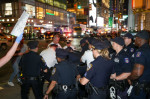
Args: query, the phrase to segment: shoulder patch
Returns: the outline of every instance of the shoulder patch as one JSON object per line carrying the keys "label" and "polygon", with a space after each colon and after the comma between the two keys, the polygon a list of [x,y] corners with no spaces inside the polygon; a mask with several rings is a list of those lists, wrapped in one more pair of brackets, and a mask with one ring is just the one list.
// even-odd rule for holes
{"label": "shoulder patch", "polygon": [[87,66],[87,71],[89,71],[93,66],[91,63],[88,68]]}
{"label": "shoulder patch", "polygon": [[56,73],[56,69],[55,67],[52,71],[52,75],[54,75]]}
{"label": "shoulder patch", "polygon": [[125,63],[129,63],[129,58],[125,58],[124,61],[125,59]]}
{"label": "shoulder patch", "polygon": [[141,52],[137,52],[136,57],[140,57],[141,56]]}

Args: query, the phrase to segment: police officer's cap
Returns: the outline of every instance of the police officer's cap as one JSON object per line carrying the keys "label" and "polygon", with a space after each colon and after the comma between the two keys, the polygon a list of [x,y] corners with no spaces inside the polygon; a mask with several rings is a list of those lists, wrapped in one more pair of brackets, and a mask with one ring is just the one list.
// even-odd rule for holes
{"label": "police officer's cap", "polygon": [[91,44],[92,45],[93,45],[98,42],[100,41],[100,40],[93,38]]}
{"label": "police officer's cap", "polygon": [[113,39],[111,39],[111,41],[116,43],[122,46],[124,46],[125,42],[124,44],[124,39],[121,37],[117,37]]}
{"label": "police officer's cap", "polygon": [[86,39],[84,38],[80,41],[80,45],[83,45],[81,44],[86,43]]}
{"label": "police officer's cap", "polygon": [[38,43],[40,42],[36,41],[29,41],[27,44],[30,49],[34,49],[38,47]]}
{"label": "police officer's cap", "polygon": [[65,59],[67,57],[68,53],[67,51],[63,49],[57,48],[56,51],[56,57],[58,57],[62,59]]}
{"label": "police officer's cap", "polygon": [[105,44],[105,43],[101,41],[96,41],[98,42],[94,42],[96,43],[92,45],[96,48],[95,49],[101,50],[109,47]]}
{"label": "police officer's cap", "polygon": [[136,36],[137,37],[139,37],[146,40],[149,40],[149,35],[148,31],[144,30],[143,30],[139,32],[138,32]]}
{"label": "police officer's cap", "polygon": [[132,34],[131,33],[127,33],[123,36],[126,37],[130,38],[128,39],[133,39],[134,38]]}
{"label": "police officer's cap", "polygon": [[65,50],[68,52],[72,51],[74,50],[70,47],[67,47]]}
{"label": "police officer's cap", "polygon": [[91,37],[88,37],[87,39],[90,45],[91,43],[92,45],[92,40],[95,38]]}

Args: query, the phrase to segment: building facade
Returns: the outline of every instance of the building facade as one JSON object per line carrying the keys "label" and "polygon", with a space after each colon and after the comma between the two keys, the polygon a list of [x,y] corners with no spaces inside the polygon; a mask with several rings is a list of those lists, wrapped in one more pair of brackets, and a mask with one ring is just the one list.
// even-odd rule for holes
{"label": "building facade", "polygon": [[66,0],[2,0],[0,4],[0,28],[1,32],[10,33],[13,28],[15,24],[18,20],[24,10],[25,10],[28,12],[30,16],[27,22],[24,32],[28,34],[29,33],[36,33],[38,32],[43,33],[46,31],[54,31],[55,29],[56,28],[61,26],[66,25],[68,24],[67,19],[67,11]]}
{"label": "building facade", "polygon": [[149,18],[150,14],[150,1],[148,0],[132,0],[132,9],[135,16],[135,30],[139,30],[137,31],[142,30],[146,29],[144,30],[150,30],[149,26],[150,28],[150,16]]}

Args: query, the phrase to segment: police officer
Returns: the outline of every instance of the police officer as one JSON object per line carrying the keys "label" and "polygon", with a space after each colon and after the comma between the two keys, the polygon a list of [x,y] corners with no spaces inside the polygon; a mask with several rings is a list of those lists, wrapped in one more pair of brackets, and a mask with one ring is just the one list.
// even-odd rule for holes
{"label": "police officer", "polygon": [[150,99],[149,93],[150,91],[150,57],[149,59],[150,55],[150,46],[148,45],[149,35],[147,31],[143,30],[144,31],[140,31],[136,36],[135,43],[135,45],[139,47],[139,50],[138,48],[134,55],[134,67],[132,71],[131,76],[129,78],[132,82],[133,88],[132,90],[130,99]]}
{"label": "police officer", "polygon": [[117,84],[119,87],[117,92],[118,96],[122,99],[126,99],[127,98],[127,94],[126,92],[128,87],[127,84],[128,86],[127,80],[126,80],[129,75],[130,77],[131,71],[131,63],[129,57],[125,52],[123,48],[124,44],[124,42],[123,38],[119,37],[117,37],[111,40],[111,41],[113,49],[116,51],[116,55],[115,53],[112,57],[112,59],[115,63],[115,67],[116,77],[112,79],[114,79],[117,81],[113,83],[117,83]]}
{"label": "police officer", "polygon": [[[56,56],[58,63],[59,64],[56,64],[52,72],[51,81],[52,79],[52,81],[47,91],[46,92],[44,99],[48,99],[48,94],[53,90],[53,91],[57,90],[56,93],[55,99],[76,99],[77,97],[76,82],[76,78],[79,78],[80,76],[78,74],[76,67],[74,66],[69,62],[65,60],[67,56],[67,52],[63,49],[56,49]],[[55,90],[52,89],[54,89],[54,88],[55,86]]]}
{"label": "police officer", "polygon": [[41,99],[43,98],[41,82],[40,74],[42,70],[46,72],[48,70],[44,69],[46,68],[45,64],[42,60],[40,55],[38,55],[38,42],[36,41],[29,41],[27,44],[29,48],[29,52],[23,55],[22,57],[19,65],[20,65],[23,76],[22,79],[23,84],[21,86],[21,98],[24,99],[28,99],[28,96],[30,88],[31,87],[35,96],[36,99]]}
{"label": "police officer", "polygon": [[85,51],[89,49],[88,47],[87,38],[83,38],[80,42],[80,45],[82,49],[81,54],[83,55]]}
{"label": "police officer", "polygon": [[134,44],[133,43],[133,38],[134,38],[131,33],[126,33],[124,36],[124,43],[125,41],[124,51],[131,57],[134,53],[136,50],[136,48]]}
{"label": "police officer", "polygon": [[88,97],[88,99],[106,99],[107,95],[106,96],[107,91],[107,87],[110,79],[111,74],[115,72],[113,72],[114,65],[113,60],[112,62],[109,58],[107,47],[105,44],[99,41],[98,41],[94,44],[93,45],[93,49],[92,49],[95,60],[92,62],[91,63],[90,67],[88,68],[86,73],[85,74],[83,78],[79,79],[79,80],[82,85],[89,84],[90,86],[88,90],[89,90]]}

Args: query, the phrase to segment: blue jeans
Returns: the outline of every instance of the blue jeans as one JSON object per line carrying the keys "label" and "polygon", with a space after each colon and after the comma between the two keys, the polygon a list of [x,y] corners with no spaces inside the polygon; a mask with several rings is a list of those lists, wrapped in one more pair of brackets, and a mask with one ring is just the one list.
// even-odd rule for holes
{"label": "blue jeans", "polygon": [[16,60],[13,65],[12,68],[13,66],[13,72],[10,77],[9,82],[12,82],[15,76],[17,75],[17,78],[19,78],[19,65],[18,65],[20,60],[16,59]]}

